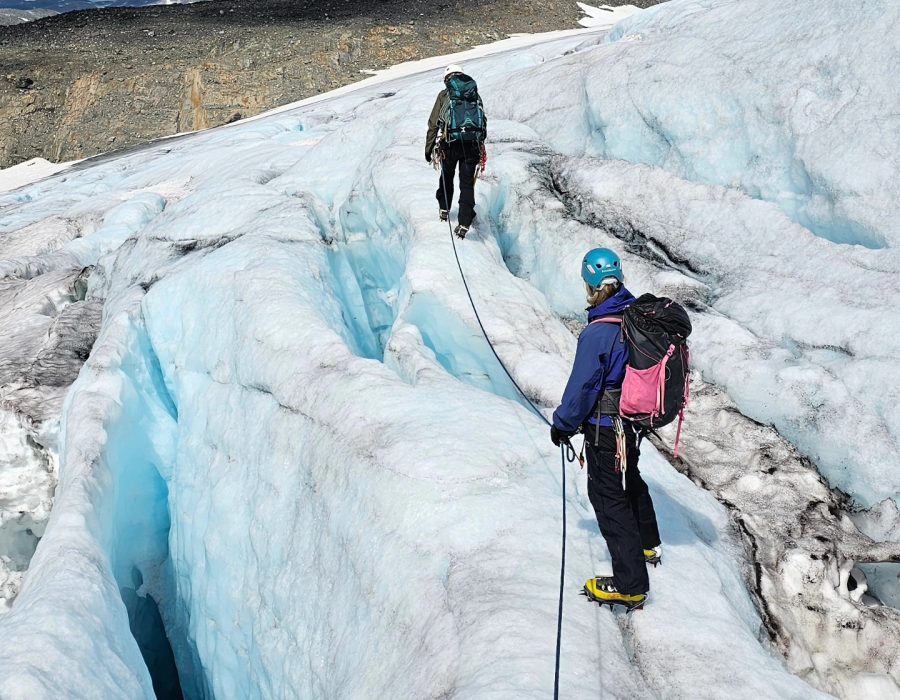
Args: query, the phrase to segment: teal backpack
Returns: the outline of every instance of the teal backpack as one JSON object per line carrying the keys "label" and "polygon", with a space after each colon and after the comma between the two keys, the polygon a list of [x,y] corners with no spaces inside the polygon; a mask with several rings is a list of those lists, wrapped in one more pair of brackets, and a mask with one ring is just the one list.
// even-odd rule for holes
{"label": "teal backpack", "polygon": [[484,141],[486,134],[484,111],[479,98],[476,81],[464,74],[458,74],[449,78],[447,82],[448,106],[444,116],[445,132],[445,140],[450,143],[460,140],[479,144]]}

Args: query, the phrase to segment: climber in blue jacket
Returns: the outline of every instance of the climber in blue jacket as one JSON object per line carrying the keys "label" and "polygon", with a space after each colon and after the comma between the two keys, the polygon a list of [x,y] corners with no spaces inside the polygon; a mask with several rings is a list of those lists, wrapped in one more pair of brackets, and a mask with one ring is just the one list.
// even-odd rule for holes
{"label": "climber in blue jacket", "polygon": [[600,529],[611,555],[613,575],[590,578],[583,589],[589,597],[601,603],[624,605],[629,610],[643,607],[649,588],[647,563],[659,564],[661,553],[659,533],[651,497],[638,469],[639,450],[636,432],[630,422],[619,417],[618,400],[628,359],[628,350],[621,332],[621,315],[636,298],[625,288],[621,262],[616,252],[605,248],[588,251],[582,263],[582,274],[588,293],[588,324],[579,337],[574,364],[560,405],[553,414],[550,438],[557,447],[581,429],[584,433],[588,468],[587,487]]}

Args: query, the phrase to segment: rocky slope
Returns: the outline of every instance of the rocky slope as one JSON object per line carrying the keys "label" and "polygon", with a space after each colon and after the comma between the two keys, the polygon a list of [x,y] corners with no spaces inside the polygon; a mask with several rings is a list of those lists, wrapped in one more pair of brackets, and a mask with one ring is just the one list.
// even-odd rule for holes
{"label": "rocky slope", "polygon": [[[76,159],[132,145],[152,138],[219,125],[358,80],[363,70],[380,68],[403,61],[456,51],[518,32],[535,32],[576,27],[580,12],[573,0],[472,0],[359,2],[355,0],[316,2],[307,0],[225,0],[187,5],[116,8],[69,13],[21,25],[0,27],[0,168],[39,156],[55,161]],[[632,0],[630,4],[653,5],[657,0]]]}

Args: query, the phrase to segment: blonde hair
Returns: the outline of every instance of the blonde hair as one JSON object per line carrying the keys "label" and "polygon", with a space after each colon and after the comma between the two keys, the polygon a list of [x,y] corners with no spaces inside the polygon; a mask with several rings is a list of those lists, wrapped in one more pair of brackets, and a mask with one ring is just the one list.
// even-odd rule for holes
{"label": "blonde hair", "polygon": [[609,281],[604,280],[602,284],[597,287],[592,287],[586,283],[587,296],[586,301],[590,307],[595,307],[601,304],[610,298],[618,291],[620,284],[617,280],[613,279]]}

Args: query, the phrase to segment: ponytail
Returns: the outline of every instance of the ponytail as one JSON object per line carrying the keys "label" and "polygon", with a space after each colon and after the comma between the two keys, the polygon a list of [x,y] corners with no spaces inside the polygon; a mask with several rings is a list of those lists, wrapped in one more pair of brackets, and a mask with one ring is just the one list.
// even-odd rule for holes
{"label": "ponytail", "polygon": [[595,307],[601,304],[610,298],[618,291],[620,284],[615,278],[609,278],[597,287],[592,287],[586,283],[587,297],[586,301],[590,307]]}

